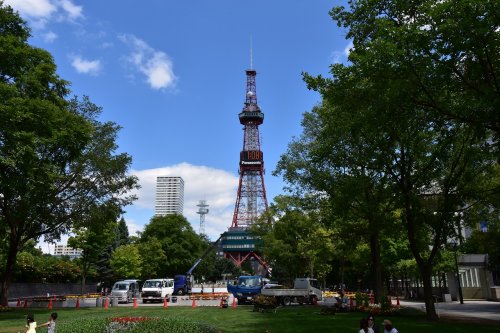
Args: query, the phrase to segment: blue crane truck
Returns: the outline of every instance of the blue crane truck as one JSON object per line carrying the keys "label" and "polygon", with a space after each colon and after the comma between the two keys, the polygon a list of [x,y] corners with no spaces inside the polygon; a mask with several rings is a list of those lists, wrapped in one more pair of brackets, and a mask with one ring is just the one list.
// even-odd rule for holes
{"label": "blue crane truck", "polygon": [[281,285],[277,284],[268,284],[266,279],[259,276],[240,276],[235,284],[228,284],[227,288],[240,303],[250,302],[257,294],[261,294],[275,298],[279,304],[287,306],[294,302],[301,304],[313,304],[322,299],[322,292],[319,283],[316,279],[308,278],[296,278],[294,281],[294,287],[288,289]]}
{"label": "blue crane truck", "polygon": [[191,294],[192,290],[192,287],[194,283],[194,279],[192,273],[197,266],[210,252],[216,248],[218,244],[222,237],[222,234],[212,245],[208,247],[201,257],[197,259],[193,265],[187,272],[185,275],[174,275],[174,294],[177,295]]}
{"label": "blue crane truck", "polygon": [[238,299],[238,303],[243,303],[251,301],[255,295],[260,294],[263,287],[267,280],[259,276],[240,276],[235,284],[228,283],[227,288],[228,292],[232,293],[234,297]]}

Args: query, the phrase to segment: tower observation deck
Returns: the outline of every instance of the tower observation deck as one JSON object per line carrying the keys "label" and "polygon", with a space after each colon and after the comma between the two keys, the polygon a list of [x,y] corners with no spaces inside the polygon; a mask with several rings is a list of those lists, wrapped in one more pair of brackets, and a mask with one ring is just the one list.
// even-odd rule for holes
{"label": "tower observation deck", "polygon": [[249,234],[247,230],[259,217],[267,211],[268,206],[264,181],[264,164],[259,127],[264,121],[264,116],[257,103],[256,80],[256,70],[246,70],[246,92],[243,110],[238,115],[244,131],[243,140],[243,148],[240,153],[239,168],[239,182],[236,201],[231,226],[222,236],[222,248],[225,257],[231,259],[239,266],[248,259],[253,258],[268,270],[268,266],[263,258],[257,253],[256,248],[260,240]]}

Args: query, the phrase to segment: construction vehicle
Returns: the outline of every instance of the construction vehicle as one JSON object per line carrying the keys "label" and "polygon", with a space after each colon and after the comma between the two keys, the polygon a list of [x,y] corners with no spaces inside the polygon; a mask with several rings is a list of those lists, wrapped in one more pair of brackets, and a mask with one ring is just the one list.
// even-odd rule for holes
{"label": "construction vehicle", "polygon": [[212,245],[208,247],[201,257],[197,259],[193,265],[187,272],[185,275],[174,275],[174,294],[179,295],[187,294],[191,294],[192,290],[192,287],[194,283],[194,279],[192,273],[202,260],[212,251],[216,248],[218,244],[222,237],[222,234]]}
{"label": "construction vehicle", "polygon": [[237,298],[239,303],[249,302],[258,294],[274,297],[277,299],[278,303],[287,306],[294,302],[301,304],[313,304],[319,300],[322,300],[322,292],[319,287],[319,283],[316,279],[306,278],[296,278],[294,281],[294,288],[290,289],[286,289],[281,285],[273,283],[267,283],[267,279],[257,276],[240,276],[235,284],[228,284],[227,289]]}
{"label": "construction vehicle", "polygon": [[286,306],[290,305],[292,302],[302,304],[315,304],[318,300],[322,300],[322,292],[319,283],[316,279],[308,278],[296,278],[294,281],[294,289],[286,289],[278,285],[268,288],[264,288],[260,291],[262,295],[271,296],[276,298],[279,304]]}
{"label": "construction vehicle", "polygon": [[238,303],[242,304],[243,303],[251,301],[255,295],[260,294],[263,287],[266,283],[266,279],[265,279],[260,276],[240,276],[236,282],[232,284],[228,282],[227,288],[228,292],[232,293],[234,297],[238,299]]}

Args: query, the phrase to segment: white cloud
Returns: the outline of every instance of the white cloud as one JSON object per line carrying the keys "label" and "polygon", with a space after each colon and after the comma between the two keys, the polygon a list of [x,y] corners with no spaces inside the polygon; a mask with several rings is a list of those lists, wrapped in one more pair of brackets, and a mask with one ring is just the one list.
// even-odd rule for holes
{"label": "white cloud", "polygon": [[330,56],[330,61],[333,63],[343,63],[348,57],[353,47],[353,44],[351,40],[344,48],[342,51],[333,51]]}
{"label": "white cloud", "polygon": [[57,40],[58,35],[55,33],[51,31],[48,32],[43,34],[42,37],[46,43],[52,43],[56,38]]}
{"label": "white cloud", "polygon": [[348,57],[350,53],[354,46],[352,40],[344,49],[344,54],[347,58]]}
{"label": "white cloud", "polygon": [[[139,170],[133,170],[132,173],[138,177],[141,188],[135,192],[139,199],[133,204],[139,209],[147,211],[147,216],[153,217],[154,213],[156,182],[157,176],[179,176],[183,178],[185,187],[184,200],[184,215],[191,223],[194,230],[198,233],[199,227],[199,216],[196,212],[199,200],[206,200],[210,210],[205,219],[205,233],[214,241],[231,225],[238,183],[238,177],[224,170],[217,169],[185,163],[153,169]],[[143,231],[145,225],[126,214],[124,217],[129,231],[129,235],[136,235],[138,231]],[[54,253],[54,243],[45,243],[42,238],[37,245],[46,253]],[[57,244],[66,244],[70,235],[62,235]]]}
{"label": "white cloud", "polygon": [[130,53],[125,57],[127,61],[132,64],[137,71],[145,75],[148,83],[153,89],[163,89],[175,87],[176,81],[177,79],[173,71],[173,63],[167,54],[161,51],[156,50],[140,39],[131,34],[124,34],[119,36],[119,39],[132,49]]}
{"label": "white cloud", "polygon": [[76,19],[83,17],[83,7],[75,5],[71,0],[5,0],[5,4],[10,6],[16,10],[26,19],[30,22],[30,26],[36,29],[44,30],[49,20],[63,21],[66,20],[73,21]]}
{"label": "white cloud", "polygon": [[186,163],[182,163],[176,165],[154,169],[140,170],[136,170],[131,172],[138,177],[141,188],[136,193],[138,200],[133,204],[139,208],[150,210],[152,217],[154,214],[156,180],[158,176],[179,176],[183,178],[184,182],[184,215],[192,224],[195,231],[199,230],[199,216],[196,212],[198,208],[196,206],[200,200],[206,200],[209,207],[209,213],[205,219],[205,232],[210,238],[215,239],[231,225],[238,181],[236,176],[226,171],[202,166],[197,166]]}
{"label": "white cloud", "polygon": [[5,0],[5,4],[10,6],[16,10],[17,10],[23,15],[25,15],[31,18],[47,18],[51,16],[58,8],[49,0]]}
{"label": "white cloud", "polygon": [[76,70],[79,73],[93,75],[97,75],[101,68],[101,64],[100,60],[88,60],[84,59],[79,56],[72,56],[72,65]]}
{"label": "white cloud", "polygon": [[78,6],[72,3],[72,1],[68,0],[60,0],[56,3],[58,3],[59,7],[63,9],[65,13],[69,16],[67,17],[72,20],[83,17],[82,13],[83,9],[83,7],[82,6]]}

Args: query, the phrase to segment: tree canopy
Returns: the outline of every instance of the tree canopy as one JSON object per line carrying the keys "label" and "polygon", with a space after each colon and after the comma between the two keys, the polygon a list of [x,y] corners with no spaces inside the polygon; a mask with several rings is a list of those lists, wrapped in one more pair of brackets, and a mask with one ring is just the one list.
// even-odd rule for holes
{"label": "tree canopy", "polygon": [[[457,235],[456,213],[470,210],[475,206],[493,205],[492,195],[499,189],[491,180],[498,178],[496,165],[500,91],[497,80],[499,68],[498,4],[487,1],[462,1],[457,9],[453,1],[361,1],[349,1],[349,8],[336,7],[330,13],[338,25],[347,29],[347,36],[353,43],[348,64],[332,64],[331,69],[332,78],[303,74],[308,87],[321,93],[322,103],[304,116],[302,137],[293,141],[279,162],[277,172],[282,173],[289,184],[323,196],[331,201],[334,214],[344,211],[350,212],[339,221],[349,222],[356,216],[369,222],[367,230],[404,230],[423,282],[427,313],[430,319],[436,318],[432,295],[431,276],[440,252],[448,238]],[[395,221],[399,221],[396,228],[389,226]]]}
{"label": "tree canopy", "polygon": [[1,277],[0,304],[6,305],[8,291],[17,254],[24,243],[31,239],[37,240],[42,236],[49,240],[56,239],[76,224],[85,224],[91,211],[103,207],[114,207],[117,211],[135,198],[127,192],[136,187],[137,178],[127,174],[132,159],[127,153],[117,153],[116,137],[120,127],[112,122],[100,122],[98,118],[102,110],[86,97],[69,99],[69,83],[58,76],[53,58],[48,52],[28,44],[30,31],[25,22],[11,8],[0,3],[0,206],[0,228],[7,233],[7,258]]}

